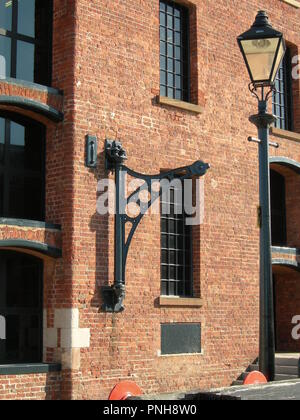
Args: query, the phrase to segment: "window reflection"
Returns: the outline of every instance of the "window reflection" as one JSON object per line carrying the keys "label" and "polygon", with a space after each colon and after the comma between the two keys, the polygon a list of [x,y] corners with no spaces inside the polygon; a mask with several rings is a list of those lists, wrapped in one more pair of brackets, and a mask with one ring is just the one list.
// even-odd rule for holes
{"label": "window reflection", "polygon": [[17,46],[17,65],[16,76],[18,79],[25,80],[33,82],[34,80],[34,59],[35,61],[34,52],[35,48],[33,44],[30,44],[22,41],[18,41]]}
{"label": "window reflection", "polygon": [[30,37],[35,37],[35,0],[18,0],[18,33],[21,34],[26,35]]}
{"label": "window reflection", "polygon": [[12,20],[12,1],[4,0],[0,0],[0,28],[2,28],[10,31],[11,30]]}
{"label": "window reflection", "polygon": [[0,36],[0,78],[7,77],[9,77],[11,73],[11,40],[1,35]]}

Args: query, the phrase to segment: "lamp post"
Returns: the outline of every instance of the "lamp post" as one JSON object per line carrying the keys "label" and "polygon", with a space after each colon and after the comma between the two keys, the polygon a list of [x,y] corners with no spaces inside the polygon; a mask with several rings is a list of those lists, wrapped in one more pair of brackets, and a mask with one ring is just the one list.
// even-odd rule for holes
{"label": "lamp post", "polygon": [[250,116],[250,120],[258,129],[259,157],[259,180],[261,222],[260,241],[260,337],[259,368],[269,381],[273,381],[275,374],[275,345],[273,292],[271,242],[271,229],[270,182],[269,149],[269,129],[276,119],[273,115],[267,113],[267,102],[275,90],[274,85],[277,73],[286,50],[283,34],[273,28],[265,11],[259,11],[252,28],[237,38],[239,46],[246,64],[251,81],[249,88],[258,100],[258,114]]}

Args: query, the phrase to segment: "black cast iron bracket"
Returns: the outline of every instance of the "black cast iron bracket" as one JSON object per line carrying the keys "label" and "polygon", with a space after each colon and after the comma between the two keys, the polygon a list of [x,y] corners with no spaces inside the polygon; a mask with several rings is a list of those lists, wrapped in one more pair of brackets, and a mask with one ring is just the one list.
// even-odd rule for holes
{"label": "black cast iron bracket", "polygon": [[[115,172],[116,192],[115,236],[115,255],[114,282],[113,286],[107,286],[102,288],[102,294],[104,302],[103,309],[106,312],[122,312],[124,309],[123,303],[125,296],[125,279],[126,265],[129,249],[135,232],[147,210],[161,197],[163,189],[160,184],[156,191],[153,191],[153,183],[165,180],[172,181],[176,178],[180,180],[189,179],[205,175],[210,165],[201,161],[197,161],[190,165],[155,175],[148,175],[136,172],[124,165],[124,163],[127,158],[126,152],[120,142],[112,140],[106,140],[105,149],[106,169]],[[125,178],[127,174],[135,179],[143,181],[142,185],[127,197],[125,195]],[[135,203],[140,209],[140,213],[135,217],[130,217],[126,212],[126,208],[130,203]],[[148,193],[148,201],[143,201],[139,198],[142,191]],[[131,225],[127,239],[125,238],[126,224]]]}

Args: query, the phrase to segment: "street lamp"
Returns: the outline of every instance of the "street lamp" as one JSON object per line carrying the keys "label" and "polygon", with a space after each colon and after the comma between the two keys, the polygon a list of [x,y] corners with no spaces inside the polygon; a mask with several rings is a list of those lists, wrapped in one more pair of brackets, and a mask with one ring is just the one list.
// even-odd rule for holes
{"label": "street lamp", "polygon": [[269,154],[269,128],[277,120],[274,116],[267,113],[267,102],[275,90],[274,84],[276,76],[286,50],[283,34],[273,28],[265,11],[259,11],[252,27],[237,38],[251,81],[249,88],[251,92],[258,100],[258,114],[251,116],[250,120],[258,129],[259,156],[260,188],[260,208],[261,220],[260,243],[260,345],[259,364],[260,370],[269,381],[273,381],[275,376],[275,343],[274,320],[273,285],[272,274],[271,235],[270,177]]}

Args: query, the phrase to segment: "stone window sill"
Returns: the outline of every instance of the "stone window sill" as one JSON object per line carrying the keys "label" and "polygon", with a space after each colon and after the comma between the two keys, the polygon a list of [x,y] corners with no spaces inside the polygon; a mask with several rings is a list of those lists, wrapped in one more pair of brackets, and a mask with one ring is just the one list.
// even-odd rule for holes
{"label": "stone window sill", "polygon": [[183,357],[198,356],[204,356],[205,354],[203,350],[202,352],[198,353],[186,353],[170,354],[160,354],[159,357],[162,358],[179,357]]}
{"label": "stone window sill", "polygon": [[300,142],[300,134],[298,133],[293,132],[277,128],[273,127],[271,127],[270,132],[270,134],[276,137],[291,140],[296,142]]}
{"label": "stone window sill", "polygon": [[188,307],[199,308],[203,306],[203,300],[199,298],[183,298],[177,297],[161,296],[159,300],[159,302],[160,306],[173,307]]}
{"label": "stone window sill", "polygon": [[300,2],[295,0],[282,0],[283,2],[292,6],[296,8],[300,8]]}
{"label": "stone window sill", "polygon": [[204,108],[201,106],[186,102],[178,100],[177,100],[163,96],[158,96],[157,99],[157,103],[161,105],[169,106],[177,108],[183,110],[191,112],[196,114],[200,114],[203,113]]}
{"label": "stone window sill", "polygon": [[4,376],[12,375],[16,375],[37,374],[41,374],[53,372],[60,372],[61,370],[61,365],[59,364],[51,364],[37,363],[34,363],[30,364],[16,364],[4,365],[0,365],[0,375],[6,375]]}
{"label": "stone window sill", "polygon": [[278,253],[291,255],[295,256],[299,256],[300,254],[300,249],[296,248],[294,248],[283,246],[272,246],[272,253]]}

